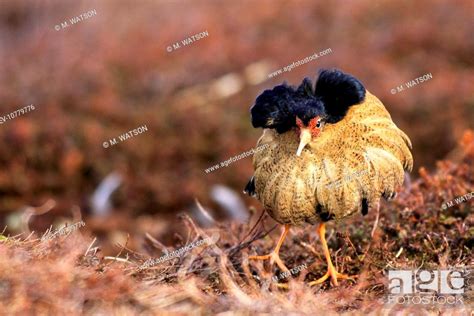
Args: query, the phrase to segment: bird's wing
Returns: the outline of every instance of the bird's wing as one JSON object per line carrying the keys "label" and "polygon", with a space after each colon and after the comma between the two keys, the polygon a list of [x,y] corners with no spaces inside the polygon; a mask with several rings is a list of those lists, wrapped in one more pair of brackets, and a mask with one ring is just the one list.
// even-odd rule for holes
{"label": "bird's wing", "polygon": [[[254,168],[256,168],[258,163],[256,162],[262,159],[262,157],[268,156],[268,153],[265,152],[265,149],[269,146],[275,141],[273,132],[269,129],[264,129],[262,135],[257,142],[256,149],[263,149],[261,150],[255,150],[253,160]],[[255,178],[256,177],[252,176],[249,181],[246,185],[243,191],[246,194],[253,197],[257,197],[255,185]]]}
{"label": "bird's wing", "polygon": [[314,179],[314,189],[317,205],[320,204],[323,211],[334,214],[337,219],[365,209],[364,204],[372,206],[378,201],[381,195],[391,195],[403,183],[404,175],[404,170],[411,170],[413,166],[413,159],[410,151],[411,143],[407,135],[400,130],[393,122],[389,114],[381,102],[374,96],[367,91],[365,102],[350,108],[345,118],[336,124],[329,124],[315,142],[311,144],[312,151],[308,156],[308,164],[314,164],[319,169],[313,173]]}

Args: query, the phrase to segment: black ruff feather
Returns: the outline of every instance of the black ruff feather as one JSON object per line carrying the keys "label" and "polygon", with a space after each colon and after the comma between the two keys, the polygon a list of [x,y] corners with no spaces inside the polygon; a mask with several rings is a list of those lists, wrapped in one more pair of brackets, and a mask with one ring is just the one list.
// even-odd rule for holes
{"label": "black ruff feather", "polygon": [[274,86],[273,90],[265,90],[262,94],[258,96],[254,104],[251,109],[252,124],[255,128],[259,127],[266,128],[275,128],[279,133],[283,133],[291,129],[295,123],[293,117],[294,119],[291,109],[295,107],[295,103],[296,91],[291,87],[285,84]]}
{"label": "black ruff feather", "polygon": [[255,128],[259,127],[276,129],[278,133],[283,133],[291,129],[296,126],[296,117],[300,118],[306,126],[313,117],[320,116],[328,123],[335,123],[344,118],[350,106],[357,104],[363,101],[365,97],[365,89],[361,82],[352,76],[344,73],[338,70],[322,70],[313,91],[311,79],[305,78],[299,87],[295,88],[284,84],[279,85],[270,90],[265,90],[262,94],[258,96],[255,103],[251,109],[252,124]]}
{"label": "black ruff feather", "polygon": [[315,89],[315,94],[322,98],[327,116],[326,123],[335,123],[343,119],[347,112],[350,106],[360,103],[364,100],[366,91],[365,88],[359,80],[352,76],[336,69],[334,70],[321,70]]}

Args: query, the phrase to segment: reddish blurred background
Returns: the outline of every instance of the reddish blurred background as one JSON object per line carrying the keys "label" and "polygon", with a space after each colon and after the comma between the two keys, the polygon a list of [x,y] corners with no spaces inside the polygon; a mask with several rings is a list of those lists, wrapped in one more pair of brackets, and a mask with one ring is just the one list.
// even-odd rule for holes
{"label": "reddish blurred background", "polygon": [[[253,148],[261,132],[250,125],[248,109],[261,91],[284,81],[297,85],[305,75],[314,78],[320,68],[337,67],[358,77],[369,90],[383,101],[396,124],[412,138],[415,163],[414,178],[419,167],[433,168],[435,161],[450,156],[463,131],[474,126],[474,36],[474,3],[470,0],[455,1],[186,1],[17,1],[0,2],[0,117],[33,103],[35,110],[0,125],[0,228],[8,226],[5,234],[16,234],[33,230],[40,233],[67,220],[77,222],[81,216],[87,225],[80,230],[89,231],[106,243],[122,242],[131,233],[131,248],[139,248],[144,234],[148,233],[166,242],[179,227],[175,219],[178,213],[196,214],[195,199],[199,200],[216,219],[223,221],[230,215],[209,196],[214,185],[222,185],[232,190],[248,205],[261,206],[240,193],[252,173],[251,158],[246,158],[206,175],[204,169]],[[100,184],[111,173],[123,180],[110,197],[110,206],[96,207],[89,201]],[[269,73],[330,47],[333,52],[269,80]],[[145,124],[149,131],[105,149],[102,143]],[[210,36],[168,53],[166,47],[205,30]],[[430,72],[433,79],[395,94],[390,90]],[[58,31],[54,27],[94,8],[98,14]]]}

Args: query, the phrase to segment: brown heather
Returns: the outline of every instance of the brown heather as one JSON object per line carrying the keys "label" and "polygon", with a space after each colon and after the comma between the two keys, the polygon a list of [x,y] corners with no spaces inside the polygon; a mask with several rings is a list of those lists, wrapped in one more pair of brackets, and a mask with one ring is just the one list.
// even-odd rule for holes
{"label": "brown heather", "polygon": [[[201,230],[185,215],[181,222],[187,230],[188,239],[177,244],[175,249],[203,237],[218,233],[220,237],[216,244],[194,248],[182,257],[139,271],[139,267],[150,257],[160,257],[164,246],[153,238],[148,238],[149,252],[139,253],[117,244],[117,256],[105,257],[100,253],[100,243],[91,244],[92,240],[83,230],[45,242],[32,238],[9,238],[0,242],[0,304],[2,312],[9,314],[35,313],[40,314],[112,314],[129,315],[141,313],[145,315],[210,314],[229,311],[238,315],[253,313],[290,314],[329,315],[339,313],[391,315],[402,308],[384,305],[387,282],[386,271],[390,269],[435,269],[458,266],[468,269],[473,267],[474,223],[473,200],[441,211],[441,204],[471,190],[474,185],[474,131],[465,132],[458,149],[459,159],[438,162],[434,174],[420,168],[420,178],[401,191],[398,199],[382,205],[379,227],[373,239],[369,237],[374,214],[369,213],[368,217],[357,216],[338,225],[329,225],[329,243],[330,249],[337,249],[334,260],[344,272],[361,275],[355,284],[344,280],[338,288],[330,288],[327,283],[320,287],[308,287],[305,283],[322,275],[326,268],[315,230],[308,228],[293,228],[282,248],[282,258],[290,269],[306,263],[309,268],[283,280],[289,288],[282,288],[272,281],[267,291],[260,287],[281,271],[266,272],[260,263],[246,261],[249,252],[268,253],[274,246],[274,239],[262,236],[273,226],[267,217],[260,221],[254,233],[249,234],[252,225],[232,224],[208,230]],[[404,309],[404,313],[452,314],[463,315],[474,308],[474,280],[471,273],[466,279],[465,306],[452,309],[429,307],[424,312],[413,307]]]}
{"label": "brown heather", "polygon": [[[0,116],[34,103],[35,110],[0,125],[0,232],[7,226],[0,239],[0,315],[54,314],[170,315],[227,313],[231,315],[267,314],[278,315],[354,313],[367,315],[424,314],[421,310],[384,307],[388,270],[420,267],[432,269],[454,266],[473,266],[474,228],[473,199],[443,210],[440,205],[474,190],[474,130],[473,81],[472,0],[446,1],[345,1],[335,5],[333,1],[241,0],[215,6],[215,1],[137,1],[58,2],[17,0],[0,2]],[[252,231],[262,208],[254,199],[243,198],[254,216],[248,224],[227,221],[209,197],[210,186],[220,183],[240,192],[253,172],[250,156],[206,175],[202,170],[252,148],[262,131],[251,128],[249,108],[260,91],[285,81],[297,85],[305,75],[315,78],[317,69],[336,67],[357,77],[386,107],[397,126],[411,138],[415,165],[410,180],[394,201],[382,204],[380,222],[374,238],[369,238],[375,213],[328,225],[328,241],[333,260],[341,272],[361,275],[356,283],[342,281],[338,288],[305,286],[308,282],[324,275],[326,268],[315,227],[291,228],[280,255],[290,269],[306,263],[308,268],[279,282],[289,282],[289,289],[277,288],[273,282],[268,292],[259,286],[282,271],[265,272],[260,262],[245,262],[246,255],[264,254],[273,249],[278,235],[273,221],[265,216]],[[93,216],[88,200],[98,185],[112,171],[118,171],[125,180],[112,197],[112,217],[102,218]],[[165,246],[171,252],[214,232],[221,235],[215,246],[196,247],[182,257],[136,272],[146,260],[163,256]],[[187,215],[175,216],[190,209],[196,199],[213,209],[218,225],[203,231]],[[330,46],[332,53],[269,80],[269,73]],[[87,224],[68,235],[41,242],[41,236],[51,225],[62,228],[64,220],[74,223],[82,220]],[[104,150],[101,143],[145,124],[149,131]],[[168,54],[165,47],[207,29],[209,36]],[[59,31],[54,30],[56,24],[94,9],[98,15]],[[393,95],[389,90],[430,72],[434,78]],[[457,309],[458,315],[468,315],[473,308],[472,272],[463,310]],[[454,314],[449,310],[442,310],[442,315]],[[427,312],[440,315],[434,307]]]}

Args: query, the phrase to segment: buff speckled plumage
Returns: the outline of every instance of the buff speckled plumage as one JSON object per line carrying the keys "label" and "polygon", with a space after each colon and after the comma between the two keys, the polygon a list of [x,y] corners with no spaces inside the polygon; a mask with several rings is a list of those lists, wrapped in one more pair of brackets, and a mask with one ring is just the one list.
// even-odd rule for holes
{"label": "buff speckled plumage", "polygon": [[317,211],[330,213],[336,221],[361,211],[365,201],[372,208],[382,196],[391,196],[404,181],[404,170],[411,170],[413,166],[413,159],[410,151],[411,143],[407,135],[396,126],[381,101],[367,91],[365,99],[362,103],[350,107],[344,119],[334,124],[327,124],[319,136],[305,148],[300,156],[295,155],[299,142],[297,133],[290,131],[280,134],[272,129],[264,129],[264,133],[257,143],[257,147],[265,144],[269,145],[266,149],[256,153],[253,160],[256,198],[260,200],[271,216],[280,223],[298,225],[309,223],[313,224],[322,221]]}

